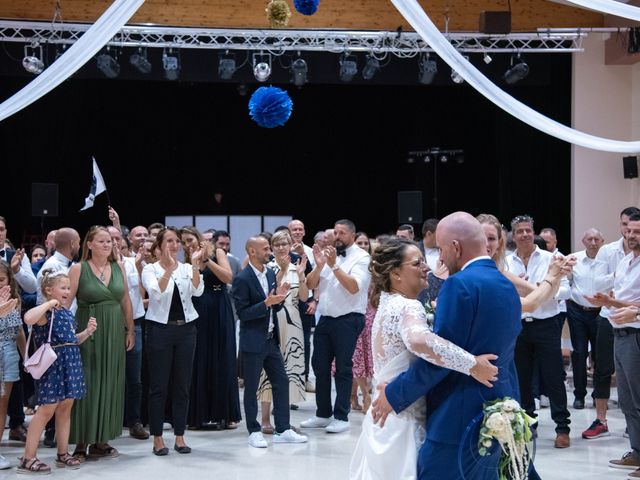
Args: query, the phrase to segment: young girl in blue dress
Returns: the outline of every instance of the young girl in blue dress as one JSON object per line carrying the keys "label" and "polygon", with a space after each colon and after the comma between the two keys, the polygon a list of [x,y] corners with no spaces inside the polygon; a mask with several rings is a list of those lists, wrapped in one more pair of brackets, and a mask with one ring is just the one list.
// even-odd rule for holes
{"label": "young girl in blue dress", "polygon": [[78,469],[81,462],[68,453],[68,443],[70,428],[70,415],[74,400],[82,398],[86,392],[83,369],[78,345],[89,338],[97,328],[95,317],[90,318],[86,330],[75,334],[76,324],[74,315],[68,308],[72,300],[70,290],[70,281],[66,273],[48,270],[43,273],[40,288],[47,301],[27,312],[24,317],[24,322],[33,327],[34,347],[37,348],[48,340],[50,326],[49,322],[53,320],[51,344],[58,357],[39,380],[35,380],[37,411],[29,425],[24,455],[18,468],[19,473],[41,474],[50,472],[50,467],[39,460],[36,456],[39,440],[47,423],[55,413],[57,448],[56,467]]}

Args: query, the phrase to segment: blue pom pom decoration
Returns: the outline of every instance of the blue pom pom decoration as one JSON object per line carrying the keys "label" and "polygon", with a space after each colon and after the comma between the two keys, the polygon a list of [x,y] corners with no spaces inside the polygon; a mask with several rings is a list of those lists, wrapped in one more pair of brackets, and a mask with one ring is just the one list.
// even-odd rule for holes
{"label": "blue pom pom decoration", "polygon": [[297,11],[302,14],[308,16],[312,15],[317,11],[319,0],[294,0],[294,6]]}
{"label": "blue pom pom decoration", "polygon": [[273,128],[279,126],[283,126],[287,121],[292,113],[293,103],[287,92],[279,88],[270,86],[271,87],[260,87],[253,93],[249,101],[249,110],[251,118],[260,126],[264,128]]}

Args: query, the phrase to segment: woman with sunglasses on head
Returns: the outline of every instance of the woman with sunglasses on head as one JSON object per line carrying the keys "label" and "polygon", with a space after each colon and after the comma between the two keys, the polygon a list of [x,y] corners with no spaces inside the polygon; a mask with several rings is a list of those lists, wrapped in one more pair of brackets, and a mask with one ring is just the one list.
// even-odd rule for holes
{"label": "woman with sunglasses on head", "polygon": [[149,414],[150,432],[154,437],[152,452],[158,456],[168,455],[169,450],[165,445],[162,435],[164,415],[169,385],[171,385],[172,415],[175,439],[174,450],[181,454],[191,453],[191,448],[186,445],[184,438],[197,330],[193,321],[199,317],[191,298],[203,295],[204,285],[200,269],[203,252],[201,245],[197,245],[189,251],[191,264],[178,262],[177,257],[181,242],[181,233],[174,227],[166,227],[158,232],[151,250],[158,252],[158,261],[145,266],[142,273],[142,283],[149,296],[148,310],[145,317],[147,321],[146,340],[147,358],[149,366]]}

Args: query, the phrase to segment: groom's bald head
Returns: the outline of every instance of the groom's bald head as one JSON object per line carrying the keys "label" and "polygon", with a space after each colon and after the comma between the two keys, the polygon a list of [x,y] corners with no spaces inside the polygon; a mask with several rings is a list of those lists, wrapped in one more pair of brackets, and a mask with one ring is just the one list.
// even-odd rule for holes
{"label": "groom's bald head", "polygon": [[441,251],[440,258],[449,270],[450,274],[456,273],[469,261],[479,256],[486,255],[486,237],[480,223],[472,216],[465,212],[456,212],[440,220],[436,232],[436,242]]}

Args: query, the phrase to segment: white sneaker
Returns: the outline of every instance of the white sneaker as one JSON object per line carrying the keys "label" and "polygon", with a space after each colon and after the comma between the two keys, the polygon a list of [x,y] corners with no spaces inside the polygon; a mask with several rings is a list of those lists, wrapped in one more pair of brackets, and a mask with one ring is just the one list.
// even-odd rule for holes
{"label": "white sneaker", "polygon": [[4,456],[0,455],[0,470],[5,469],[7,469],[11,467],[11,465],[10,463]]}
{"label": "white sneaker", "polygon": [[332,418],[325,418],[314,416],[300,423],[300,428],[324,428],[328,426],[332,423]]}
{"label": "white sneaker", "polygon": [[297,433],[293,429],[289,429],[279,434],[275,432],[273,438],[273,443],[305,443],[308,441],[308,437]]}
{"label": "white sneaker", "polygon": [[268,445],[261,432],[254,432],[252,433],[251,433],[248,440],[248,444],[253,447],[256,448],[267,448]]}
{"label": "white sneaker", "polygon": [[329,425],[325,427],[326,432],[331,433],[339,433],[347,431],[350,429],[350,425],[349,421],[345,421],[334,419]]}

